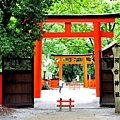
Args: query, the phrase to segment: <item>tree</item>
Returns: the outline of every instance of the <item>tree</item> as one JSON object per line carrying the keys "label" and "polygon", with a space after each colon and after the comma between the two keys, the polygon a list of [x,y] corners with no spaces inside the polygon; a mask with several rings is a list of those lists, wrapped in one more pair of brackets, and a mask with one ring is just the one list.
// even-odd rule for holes
{"label": "tree", "polygon": [[42,31],[41,27],[39,23],[45,20],[45,19],[47,15],[47,10],[50,6],[52,2],[50,1],[52,0],[0,0],[0,41],[0,54],[8,57],[9,56],[18,57],[32,57],[34,53],[34,43],[35,41],[40,39],[42,35]]}

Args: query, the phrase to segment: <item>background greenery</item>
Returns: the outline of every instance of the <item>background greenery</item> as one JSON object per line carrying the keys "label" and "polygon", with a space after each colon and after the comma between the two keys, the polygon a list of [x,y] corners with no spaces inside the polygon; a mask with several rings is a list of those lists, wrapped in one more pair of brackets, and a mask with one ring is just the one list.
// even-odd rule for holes
{"label": "background greenery", "polygon": [[[89,39],[83,38],[68,38],[64,39],[44,39],[43,42],[43,71],[44,69],[47,71],[47,75],[45,76],[48,76],[52,74],[58,74],[56,68],[57,68],[57,64],[53,66],[55,59],[50,56],[50,54],[76,54],[93,53],[94,51],[94,40],[90,38]],[[63,15],[70,14],[98,14],[115,13],[119,13],[120,9],[120,0],[115,1],[109,0],[59,0],[53,4],[52,5],[49,9],[49,14],[65,14]],[[115,23],[110,23],[106,24],[102,23],[100,28],[106,31],[114,31],[114,38],[106,38],[102,39],[102,46],[103,48],[114,40],[116,40],[119,44],[120,42],[120,34],[119,29],[120,19],[118,18],[117,17]],[[63,68],[63,76],[65,80],[72,81],[74,78],[75,80],[76,75],[79,75],[81,80],[83,80],[83,66],[81,65],[64,65]],[[92,27],[91,24],[73,24],[72,27],[73,31],[89,31],[93,29],[93,25]],[[48,31],[63,31],[63,26],[60,24],[52,24],[50,25],[46,25],[45,28]],[[93,64],[88,66],[88,74],[94,74],[94,66]],[[47,62],[47,66],[46,64]]]}

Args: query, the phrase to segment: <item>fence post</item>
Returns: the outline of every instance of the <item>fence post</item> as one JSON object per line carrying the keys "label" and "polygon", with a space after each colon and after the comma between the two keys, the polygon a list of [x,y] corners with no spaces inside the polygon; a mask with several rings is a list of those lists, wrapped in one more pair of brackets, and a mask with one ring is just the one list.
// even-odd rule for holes
{"label": "fence post", "polygon": [[60,98],[60,112],[62,109],[62,98]]}
{"label": "fence post", "polygon": [[71,112],[71,97],[69,100],[69,109]]}

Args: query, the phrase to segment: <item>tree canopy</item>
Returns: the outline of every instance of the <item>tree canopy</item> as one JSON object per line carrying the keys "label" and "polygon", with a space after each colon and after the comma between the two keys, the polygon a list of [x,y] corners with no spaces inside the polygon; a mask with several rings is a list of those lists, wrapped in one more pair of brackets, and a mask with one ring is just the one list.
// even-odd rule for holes
{"label": "tree canopy", "polygon": [[39,40],[37,39],[41,38],[42,32],[39,22],[44,21],[46,17],[48,7],[51,5],[51,1],[49,0],[0,0],[0,41],[0,54],[5,56],[20,57],[32,57],[34,53],[34,41]]}

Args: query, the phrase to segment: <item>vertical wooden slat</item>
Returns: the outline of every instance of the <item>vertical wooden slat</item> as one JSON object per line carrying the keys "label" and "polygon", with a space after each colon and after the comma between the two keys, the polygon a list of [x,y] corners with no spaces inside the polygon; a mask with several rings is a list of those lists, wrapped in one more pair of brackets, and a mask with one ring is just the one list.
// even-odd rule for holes
{"label": "vertical wooden slat", "polygon": [[[3,104],[2,104],[3,106],[18,107],[25,107],[27,106],[34,107],[34,79],[33,72],[34,74],[33,67],[33,58],[25,59],[21,59],[15,58],[15,59],[17,59],[15,60],[20,62],[19,66],[17,69],[16,64],[18,67],[18,63],[14,63],[14,62],[11,64],[13,65],[15,69],[13,70],[12,68],[11,71],[9,66],[9,68],[5,68],[5,69],[3,67],[3,81],[2,79],[3,84],[3,88],[2,91],[3,89],[3,94],[2,98]],[[5,61],[2,63],[6,62],[3,66],[4,67],[5,67],[4,65],[9,63],[9,61],[15,61],[14,60],[14,58],[8,59],[6,57],[6,61]],[[25,70],[21,70],[21,64],[25,64],[24,63],[27,65],[25,66],[23,66],[23,69]],[[27,62],[29,65],[26,64]],[[7,63],[7,59],[8,61],[8,63]]]}
{"label": "vertical wooden slat", "polygon": [[107,68],[109,67],[107,65],[109,60],[111,62],[111,66],[113,63],[113,58],[101,58],[101,64],[100,79],[100,87],[101,85],[100,94],[100,106],[109,106],[113,107],[115,106],[114,93],[114,79],[113,74],[111,68],[112,70],[112,65],[111,67]]}

